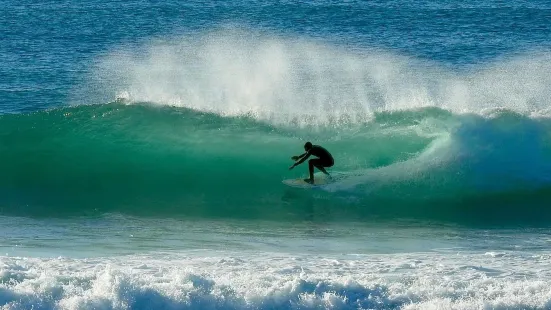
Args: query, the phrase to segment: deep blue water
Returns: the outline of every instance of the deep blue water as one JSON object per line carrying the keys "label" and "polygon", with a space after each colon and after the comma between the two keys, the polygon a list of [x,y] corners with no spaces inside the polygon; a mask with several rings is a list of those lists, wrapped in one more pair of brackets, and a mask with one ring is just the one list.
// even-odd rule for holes
{"label": "deep blue water", "polygon": [[235,1],[218,4],[209,4],[198,1],[169,1],[161,3],[145,1],[44,1],[40,3],[29,1],[3,1],[0,17],[3,21],[0,27],[0,60],[3,65],[0,72],[0,106],[4,112],[26,111],[67,104],[69,92],[86,84],[86,74],[98,56],[123,47],[140,45],[154,38],[164,39],[176,35],[194,36],[199,33],[225,27],[240,27],[255,32],[265,32],[272,35],[309,38],[341,46],[351,50],[359,48],[380,49],[394,52],[411,57],[433,60],[456,69],[475,64],[482,64],[522,52],[550,48],[550,27],[551,7],[547,1],[422,1],[409,2],[389,1],[353,1],[340,3],[331,1],[287,2]]}

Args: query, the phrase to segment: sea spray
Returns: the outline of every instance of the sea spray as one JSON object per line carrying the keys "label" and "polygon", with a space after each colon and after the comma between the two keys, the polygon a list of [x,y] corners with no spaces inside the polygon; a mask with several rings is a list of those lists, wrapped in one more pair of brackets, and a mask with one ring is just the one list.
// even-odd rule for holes
{"label": "sea spray", "polygon": [[417,59],[378,49],[359,48],[351,49],[301,38],[269,35],[245,30],[227,29],[179,37],[174,37],[152,40],[131,49],[116,49],[99,59],[97,67],[92,71],[91,90],[83,96],[96,103],[109,101],[118,96],[128,102],[144,102],[181,107],[228,116],[247,115],[279,125],[291,123],[303,126],[323,126],[337,122],[362,123],[374,113],[435,107],[456,113],[488,114],[496,110],[506,110],[527,115],[547,115],[551,92],[547,86],[551,84],[551,77],[547,74],[551,69],[550,53],[544,52],[525,53],[469,69],[452,70],[432,61]]}

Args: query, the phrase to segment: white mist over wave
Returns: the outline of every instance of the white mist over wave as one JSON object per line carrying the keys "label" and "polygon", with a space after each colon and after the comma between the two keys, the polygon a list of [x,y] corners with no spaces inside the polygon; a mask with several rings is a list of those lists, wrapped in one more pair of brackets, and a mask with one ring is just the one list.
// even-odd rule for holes
{"label": "white mist over wave", "polygon": [[313,255],[304,256],[300,255],[237,253],[228,252],[206,253],[192,251],[186,254],[164,253],[89,259],[0,257],[0,304],[3,309],[28,309],[32,307],[42,309],[318,309],[481,309],[485,308],[500,309],[543,309],[551,307],[551,267],[548,253],[499,252],[475,253],[448,250],[440,252],[385,255],[347,255],[336,257]]}
{"label": "white mist over wave", "polygon": [[130,102],[147,102],[177,106],[229,116],[246,114],[277,123],[327,124],[336,120],[361,121],[374,112],[414,109],[424,107],[437,107],[459,113],[467,112],[484,113],[498,109],[505,109],[525,114],[546,113],[551,102],[551,60],[550,53],[528,54],[512,59],[500,61],[469,72],[458,73],[437,64],[379,51],[349,49],[298,38],[285,38],[258,34],[250,31],[226,30],[200,34],[195,37],[177,37],[149,42],[138,48],[128,48],[115,51],[99,61],[100,65],[95,74],[96,78],[104,83],[100,88],[112,98],[117,96]]}

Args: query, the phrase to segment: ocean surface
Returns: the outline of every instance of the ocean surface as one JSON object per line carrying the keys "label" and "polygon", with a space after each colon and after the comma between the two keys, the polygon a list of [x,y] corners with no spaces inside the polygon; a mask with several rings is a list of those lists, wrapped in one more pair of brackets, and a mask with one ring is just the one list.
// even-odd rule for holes
{"label": "ocean surface", "polygon": [[[30,1],[0,0],[0,309],[551,309],[551,2],[542,0],[312,1],[208,1],[88,0]],[[306,140],[324,146],[335,156],[334,183],[311,189],[288,188],[282,180],[307,176],[307,163],[290,170],[291,156],[301,154]]]}

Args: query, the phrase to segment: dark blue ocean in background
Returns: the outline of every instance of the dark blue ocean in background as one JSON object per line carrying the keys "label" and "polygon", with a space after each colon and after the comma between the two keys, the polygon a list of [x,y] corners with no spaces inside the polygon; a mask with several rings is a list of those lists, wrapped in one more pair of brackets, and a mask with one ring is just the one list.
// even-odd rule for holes
{"label": "dark blue ocean in background", "polygon": [[[4,1],[0,2],[0,307],[4,309],[551,309],[551,20],[550,1],[219,1]],[[288,171],[307,140],[325,147],[335,156],[334,183],[310,189],[291,188],[281,181],[307,176],[307,163]]]}

